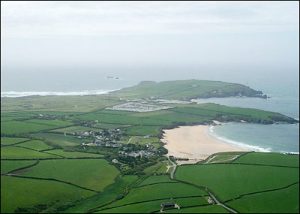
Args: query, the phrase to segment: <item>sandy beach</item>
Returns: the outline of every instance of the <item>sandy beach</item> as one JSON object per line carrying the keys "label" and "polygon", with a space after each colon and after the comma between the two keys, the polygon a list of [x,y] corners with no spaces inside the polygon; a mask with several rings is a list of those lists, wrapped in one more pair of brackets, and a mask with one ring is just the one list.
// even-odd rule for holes
{"label": "sandy beach", "polygon": [[226,143],[214,137],[209,134],[209,125],[198,125],[196,126],[180,126],[180,127],[168,130],[164,130],[164,134],[162,140],[165,143],[164,147],[168,150],[168,156],[173,156],[177,158],[186,158],[190,159],[189,163],[194,163],[207,158],[209,156],[214,153],[220,152],[239,151],[249,151],[244,148]]}

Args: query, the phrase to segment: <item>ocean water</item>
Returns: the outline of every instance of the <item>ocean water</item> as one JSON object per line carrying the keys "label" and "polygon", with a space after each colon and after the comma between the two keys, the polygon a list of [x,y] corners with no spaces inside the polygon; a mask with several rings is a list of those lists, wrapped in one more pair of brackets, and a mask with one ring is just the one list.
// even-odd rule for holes
{"label": "ocean water", "polygon": [[211,135],[218,138],[223,141],[243,147],[244,147],[253,151],[268,152],[280,152],[299,153],[299,124],[278,124],[266,125],[250,124],[230,123],[217,126],[211,126],[210,131]]}
{"label": "ocean water", "polygon": [[[238,145],[254,151],[269,152],[282,152],[299,153],[299,124],[278,124],[266,125],[258,124],[236,123],[226,123],[219,126],[211,127],[210,134],[228,143]],[[268,94],[270,97],[269,99],[251,98],[216,98],[202,99],[194,100],[198,103],[205,103],[209,102],[231,106],[250,108],[256,108],[264,110],[272,111],[281,113],[299,120],[299,91],[298,93],[299,84],[297,80],[289,84],[278,84],[278,81],[271,82],[273,81],[264,82],[264,84],[256,87],[262,89],[264,93]]]}

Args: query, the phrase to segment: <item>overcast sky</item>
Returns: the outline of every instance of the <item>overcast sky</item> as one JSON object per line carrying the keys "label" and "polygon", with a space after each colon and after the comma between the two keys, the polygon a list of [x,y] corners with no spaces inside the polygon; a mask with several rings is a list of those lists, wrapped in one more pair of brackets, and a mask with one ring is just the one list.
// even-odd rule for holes
{"label": "overcast sky", "polygon": [[49,72],[50,67],[85,68],[97,68],[124,67],[128,68],[154,66],[172,67],[199,66],[205,67],[216,66],[223,68],[235,66],[249,66],[282,67],[295,68],[299,67],[299,2],[192,2],[49,2],[5,2],[1,1],[1,59],[2,73],[9,75],[9,72]]}

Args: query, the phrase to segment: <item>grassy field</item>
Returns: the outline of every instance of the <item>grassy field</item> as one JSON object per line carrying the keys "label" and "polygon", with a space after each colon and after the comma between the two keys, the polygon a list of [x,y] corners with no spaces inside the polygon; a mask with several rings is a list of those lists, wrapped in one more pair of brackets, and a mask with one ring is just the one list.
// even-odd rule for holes
{"label": "grassy field", "polygon": [[246,155],[242,156],[238,159],[233,162],[236,163],[243,163],[260,164],[269,165],[284,166],[295,167],[299,167],[299,155],[285,155],[277,153],[257,153],[253,152],[255,153],[249,153]]}
{"label": "grassy field", "polygon": [[1,123],[1,134],[9,135],[18,134],[30,133],[37,132],[44,130],[53,129],[53,126],[45,124],[41,125],[43,124],[32,123],[24,121],[7,121],[9,122],[5,122]]}
{"label": "grassy field", "polygon": [[240,212],[279,212],[279,210],[283,212],[299,212],[299,206],[298,198],[299,190],[299,168],[298,163],[299,159],[299,155],[287,155],[275,153],[248,153],[242,156],[232,163],[224,164],[204,164],[180,166],[176,172],[176,179],[192,183],[196,185],[207,187],[221,200],[233,208]]}
{"label": "grassy field", "polygon": [[72,125],[73,124],[69,121],[57,120],[58,119],[52,120],[37,119],[34,119],[30,120],[26,120],[26,122],[35,124],[44,125],[50,126],[54,128],[59,127],[63,127]]}
{"label": "grassy field", "polygon": [[[206,194],[207,193],[193,186],[181,183],[163,183],[159,184],[160,183],[156,184],[148,185],[132,189],[124,198],[113,203],[103,208],[111,208],[119,206],[122,206],[135,203],[142,202],[157,200],[163,200],[167,201],[171,199],[172,198],[180,197],[201,196],[205,196]],[[161,209],[157,206],[157,210]]]}
{"label": "grassy field", "polygon": [[43,142],[44,141],[38,140],[32,140],[28,141],[17,145],[19,146],[31,149],[40,151],[43,150],[51,149],[52,147]]}
{"label": "grassy field", "polygon": [[288,213],[286,212],[295,213],[299,213],[299,183],[284,189],[261,193],[256,194],[247,196],[247,195],[239,199],[226,203],[230,206],[235,208],[238,212],[242,213],[246,213],[253,212],[253,208],[255,207],[255,212],[262,213]]}
{"label": "grassy field", "polygon": [[205,160],[203,161],[200,162],[202,163],[228,163],[232,162],[237,158],[241,156],[245,152],[227,152],[223,153],[217,153],[212,155]]}
{"label": "grassy field", "polygon": [[52,178],[68,182],[87,188],[98,191],[102,191],[105,187],[113,183],[115,178],[119,173],[117,169],[113,165],[108,164],[106,160],[98,159],[72,159],[67,160],[46,160],[42,161],[37,165],[33,167],[28,171],[22,174],[24,176],[36,177],[41,178]]}
{"label": "grassy field", "polygon": [[37,161],[32,160],[31,162],[31,160],[25,161],[18,161],[14,160],[14,161],[5,160],[1,160],[1,174],[10,172],[10,171],[14,170],[27,166],[29,166],[35,163]]}
{"label": "grassy field", "polygon": [[143,126],[139,125],[137,126],[133,126],[126,128],[125,129],[125,133],[128,135],[133,135],[144,136],[148,135],[153,136],[158,136],[160,132],[160,126]]}
{"label": "grassy field", "polygon": [[166,174],[167,172],[167,162],[169,161],[160,161],[156,164],[151,166],[144,169],[144,172],[149,175],[150,174]]}
{"label": "grassy field", "polygon": [[32,134],[33,137],[40,138],[47,142],[48,145],[56,146],[61,147],[76,146],[81,144],[82,140],[72,136],[64,136],[63,134],[49,133],[38,133],[36,134]]}
{"label": "grassy field", "polygon": [[227,200],[240,196],[238,195],[282,187],[295,182],[299,181],[298,169],[292,168],[275,167],[267,166],[245,165],[219,164],[207,164],[205,165],[186,166],[178,167],[176,174],[176,178],[185,181],[198,185],[202,185],[208,187],[219,196],[221,200]]}
{"label": "grassy field", "polygon": [[55,149],[53,150],[47,151],[47,153],[52,154],[58,155],[66,158],[78,158],[89,157],[100,158],[104,156],[100,154],[96,154],[84,152],[67,151],[66,151],[59,149]]}
{"label": "grassy field", "polygon": [[1,159],[36,159],[53,158],[57,158],[57,156],[45,153],[32,150],[18,147],[12,146],[8,146],[10,147],[2,147],[1,150]]}
{"label": "grassy field", "polygon": [[15,144],[28,140],[27,138],[13,138],[5,137],[1,137],[1,145],[10,145]]}
{"label": "grassy field", "polygon": [[[38,205],[43,205],[47,207],[55,206],[57,204],[61,205],[67,203],[87,197],[92,196],[94,192],[89,191],[65,184],[53,181],[38,180],[21,178],[4,176],[1,176],[1,213],[12,213],[18,208],[29,208]],[[37,212],[34,209],[30,212]]]}
{"label": "grassy field", "polygon": [[112,185],[111,185],[104,189],[104,191],[91,197],[84,200],[78,203],[72,204],[74,205],[68,208],[69,209],[64,210],[64,213],[82,213],[91,212],[104,205],[113,201],[121,194],[122,194],[127,191],[128,187],[129,186],[137,180],[139,178],[136,176],[130,175],[127,175],[123,176],[117,177],[116,182]]}
{"label": "grassy field", "polygon": [[64,128],[52,130],[51,132],[56,132],[69,134],[73,134],[75,132],[92,131],[100,131],[101,129],[94,128],[81,126],[72,126],[70,127]]}
{"label": "grassy field", "polygon": [[[2,107],[1,110],[1,121],[5,121],[16,120],[24,120],[32,118],[32,117],[37,115],[39,113],[33,112],[19,111],[9,112],[5,111],[9,109],[4,108],[5,103],[0,102]],[[16,102],[16,99],[12,100]],[[3,99],[2,97],[1,100]]]}
{"label": "grassy field", "polygon": [[[154,200],[156,201],[151,201],[147,202],[128,205],[114,208],[110,209],[106,209],[101,211],[96,212],[98,213],[151,213],[156,212],[154,213],[159,213],[160,209],[160,204],[169,200]],[[181,209],[179,210],[175,209],[167,210],[163,211],[169,213],[167,212],[173,213],[177,211],[180,213],[187,207],[189,206],[208,206],[207,202],[205,198],[206,197],[194,197],[192,198],[177,198],[172,201],[176,202],[179,206],[180,205]],[[199,208],[201,209],[197,209],[197,212],[202,211],[201,207]],[[191,205],[186,205],[189,204]]]}
{"label": "grassy field", "polygon": [[151,145],[155,145],[159,143],[160,139],[156,137],[140,136],[131,136],[127,142],[127,143],[136,144],[144,145],[148,144]]}
{"label": "grassy field", "polygon": [[141,186],[152,184],[161,183],[173,182],[177,182],[177,181],[170,179],[170,177],[166,175],[158,175],[156,176],[150,176],[143,181],[143,182],[138,185]]}
{"label": "grassy field", "polygon": [[270,112],[254,109],[249,109],[233,107],[229,107],[221,105],[209,103],[210,104],[200,104],[180,105],[176,108],[154,112],[137,113],[124,111],[102,110],[77,116],[76,119],[92,121],[97,120],[101,123],[132,125],[134,125],[126,129],[126,134],[143,135],[153,135],[157,134],[160,127],[166,127],[171,125],[180,124],[182,125],[187,124],[197,124],[214,120],[225,121],[238,121],[242,120],[250,122],[263,123],[272,123],[275,121],[292,121],[293,119],[277,113]]}
{"label": "grassy field", "polygon": [[120,102],[118,98],[113,98],[110,96],[104,95],[99,96],[38,96],[22,97],[17,99],[13,98],[1,98],[1,103],[2,109],[5,109],[5,111],[29,111],[50,112],[57,112],[55,111],[64,112],[86,112],[95,110],[100,109],[118,104]]}

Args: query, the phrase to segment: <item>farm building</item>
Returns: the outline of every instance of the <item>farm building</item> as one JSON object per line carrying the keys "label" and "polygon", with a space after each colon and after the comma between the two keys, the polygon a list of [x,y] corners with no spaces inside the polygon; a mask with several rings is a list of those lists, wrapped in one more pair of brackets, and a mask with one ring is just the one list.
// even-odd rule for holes
{"label": "farm building", "polygon": [[175,208],[180,209],[180,206],[177,204],[173,202],[163,202],[165,203],[161,203],[161,211],[160,209],[161,212],[168,209],[174,209]]}

